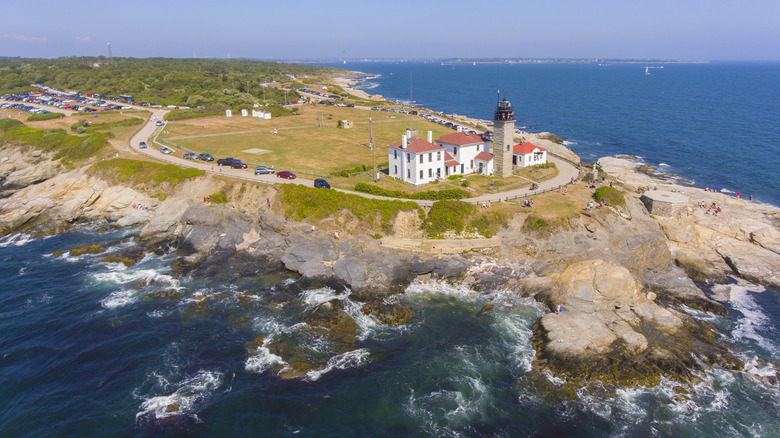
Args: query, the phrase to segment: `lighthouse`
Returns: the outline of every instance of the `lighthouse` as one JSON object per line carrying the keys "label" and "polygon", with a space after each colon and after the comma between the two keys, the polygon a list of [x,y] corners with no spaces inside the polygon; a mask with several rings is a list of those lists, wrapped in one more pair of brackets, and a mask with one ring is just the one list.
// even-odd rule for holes
{"label": "lighthouse", "polygon": [[511,176],[513,169],[512,156],[513,152],[512,149],[514,142],[514,112],[509,101],[505,99],[498,101],[496,110],[494,114],[493,124],[494,138],[492,146],[492,151],[494,158],[495,170],[495,174],[503,178]]}

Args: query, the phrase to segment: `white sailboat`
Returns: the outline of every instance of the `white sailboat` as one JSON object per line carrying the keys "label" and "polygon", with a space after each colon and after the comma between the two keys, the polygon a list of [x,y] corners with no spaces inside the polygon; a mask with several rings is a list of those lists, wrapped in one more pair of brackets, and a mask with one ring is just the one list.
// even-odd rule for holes
{"label": "white sailboat", "polygon": [[650,75],[649,68],[649,66],[646,66],[645,73],[645,75]]}

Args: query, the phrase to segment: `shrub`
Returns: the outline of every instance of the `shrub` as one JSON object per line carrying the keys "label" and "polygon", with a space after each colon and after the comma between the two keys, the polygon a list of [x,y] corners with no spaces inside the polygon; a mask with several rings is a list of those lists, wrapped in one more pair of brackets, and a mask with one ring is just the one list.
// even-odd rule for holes
{"label": "shrub", "polygon": [[382,188],[378,186],[365,183],[357,183],[355,187],[356,191],[379,196],[398,198],[425,200],[462,199],[468,192],[458,189],[430,190],[426,191],[411,193],[395,190],[390,190]]}
{"label": "shrub", "polygon": [[461,233],[465,228],[467,218],[476,212],[476,206],[465,202],[452,200],[434,202],[423,225],[426,235],[431,238],[441,238],[445,232],[450,231],[456,233]]}
{"label": "shrub", "polygon": [[73,124],[72,124],[70,128],[73,133],[80,134],[86,133],[88,126],[89,128],[89,123],[85,120],[80,120]]}
{"label": "shrub", "polygon": [[54,119],[64,118],[66,116],[61,113],[49,113],[47,114],[34,114],[28,117],[25,121],[31,122],[38,121],[42,121]]}
{"label": "shrub", "polygon": [[155,186],[163,183],[167,183],[172,187],[187,179],[196,177],[206,174],[203,170],[191,168],[183,168],[170,164],[165,164],[154,162],[119,158],[117,159],[103,160],[93,165],[89,172],[93,174],[99,174],[105,177],[114,179],[119,182],[129,182],[132,184],[139,184],[150,183]]}
{"label": "shrub", "polygon": [[531,166],[529,167],[532,169],[539,169],[556,168],[556,166],[554,162],[546,162],[544,163],[539,164]]}
{"label": "shrub", "polygon": [[228,198],[227,196],[224,192],[221,192],[209,195],[208,194],[208,199],[211,203],[218,204],[224,204],[228,202]]}
{"label": "shrub", "polygon": [[487,238],[493,237],[499,232],[501,228],[508,225],[508,221],[506,215],[503,213],[495,211],[490,211],[478,216],[470,222],[469,226],[481,235]]}
{"label": "shrub", "polygon": [[393,221],[399,211],[413,211],[419,208],[416,203],[409,201],[367,199],[357,195],[347,194],[333,190],[316,189],[294,184],[284,184],[279,187],[282,201],[285,206],[285,214],[296,220],[302,220],[307,218],[320,219],[343,210],[347,210],[360,220],[371,226],[379,218],[379,225],[385,233],[389,234],[392,230]]}
{"label": "shrub", "polygon": [[14,144],[18,146],[29,146],[45,152],[54,152],[54,159],[61,159],[64,164],[69,165],[73,161],[83,160],[92,156],[108,145],[108,139],[113,136],[109,133],[95,133],[82,137],[68,135],[64,129],[53,129],[43,130],[29,127],[16,120],[3,118],[0,122],[0,144]]}
{"label": "shrub", "polygon": [[622,192],[612,187],[605,186],[597,189],[592,195],[595,201],[599,202],[603,199],[607,200],[606,201],[607,205],[616,206],[625,206],[625,200],[623,196]]}

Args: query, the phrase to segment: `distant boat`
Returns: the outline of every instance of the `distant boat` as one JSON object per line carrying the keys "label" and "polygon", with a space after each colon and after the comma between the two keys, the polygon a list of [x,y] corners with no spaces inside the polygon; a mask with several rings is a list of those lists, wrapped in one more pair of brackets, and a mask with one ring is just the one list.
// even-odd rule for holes
{"label": "distant boat", "polygon": [[649,66],[646,66],[645,73],[645,75],[650,75],[649,68]]}
{"label": "distant boat", "polygon": [[346,64],[346,60],[345,61],[344,59],[343,64]]}
{"label": "distant boat", "polygon": [[473,66],[476,66],[476,62],[473,62]]}

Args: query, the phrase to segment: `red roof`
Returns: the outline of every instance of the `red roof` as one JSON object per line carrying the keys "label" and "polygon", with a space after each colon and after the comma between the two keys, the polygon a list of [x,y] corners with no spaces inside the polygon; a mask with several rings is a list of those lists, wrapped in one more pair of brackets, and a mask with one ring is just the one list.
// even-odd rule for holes
{"label": "red roof", "polygon": [[[412,137],[405,150],[414,153],[443,150],[443,148],[439,146],[421,139],[414,137]],[[401,149],[401,141],[393,144],[392,143],[389,147]]]}
{"label": "red roof", "polygon": [[483,139],[479,135],[466,133],[467,132],[457,132],[448,134],[438,138],[436,141],[460,146],[465,145],[473,144],[484,143]]}
{"label": "red roof", "polygon": [[476,158],[474,159],[488,162],[494,158],[493,154],[486,152],[482,151],[484,152],[481,152],[474,157]]}
{"label": "red roof", "polygon": [[449,167],[456,166],[460,164],[449,152],[445,151],[444,160],[445,158],[445,165]]}
{"label": "red roof", "polygon": [[513,153],[526,154],[534,152],[537,148],[539,151],[545,151],[546,149],[539,147],[525,141],[524,143],[513,146]]}

